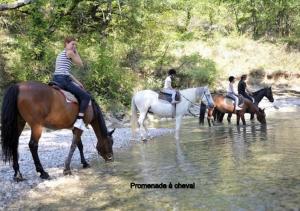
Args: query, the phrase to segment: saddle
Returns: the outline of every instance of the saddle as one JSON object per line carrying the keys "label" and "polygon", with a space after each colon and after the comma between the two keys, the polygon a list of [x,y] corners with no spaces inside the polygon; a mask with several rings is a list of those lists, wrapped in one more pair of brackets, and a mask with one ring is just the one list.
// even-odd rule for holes
{"label": "saddle", "polygon": [[[227,96],[226,94],[225,99],[227,103],[231,103],[235,105],[235,99],[228,95]],[[238,106],[242,107],[243,103],[244,103],[244,99],[243,96],[239,95],[238,96],[239,102]]]}
{"label": "saddle", "polygon": [[[158,99],[166,101],[170,103],[172,102],[172,94],[167,93],[162,90],[159,92],[159,94]],[[181,100],[181,96],[179,92],[180,91],[176,91],[175,100],[176,101],[178,102],[176,104],[180,102]]]}
{"label": "saddle", "polygon": [[[74,103],[78,104],[78,101],[76,97],[70,92],[66,91],[62,89],[60,84],[54,81],[50,81],[48,84],[48,85],[57,90],[65,97],[67,103]],[[91,105],[91,101],[90,100],[89,105]]]}

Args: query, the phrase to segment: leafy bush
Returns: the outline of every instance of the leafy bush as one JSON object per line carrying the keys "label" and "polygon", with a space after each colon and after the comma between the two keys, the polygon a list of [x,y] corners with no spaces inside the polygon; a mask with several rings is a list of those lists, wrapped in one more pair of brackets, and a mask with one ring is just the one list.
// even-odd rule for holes
{"label": "leafy bush", "polygon": [[213,85],[214,82],[217,76],[217,71],[215,62],[209,59],[202,58],[199,54],[196,53],[188,56],[183,56],[180,60],[183,65],[182,66],[180,70],[180,74],[183,78],[181,84],[185,85],[186,87],[199,86],[209,85]]}
{"label": "leafy bush", "polygon": [[118,60],[106,51],[98,48],[97,57],[96,61],[90,63],[86,68],[87,73],[83,76],[87,89],[91,91],[94,96],[99,100],[106,106],[113,110],[116,108],[122,107],[122,105],[129,106],[133,87],[135,81],[133,76],[129,70],[119,66]]}

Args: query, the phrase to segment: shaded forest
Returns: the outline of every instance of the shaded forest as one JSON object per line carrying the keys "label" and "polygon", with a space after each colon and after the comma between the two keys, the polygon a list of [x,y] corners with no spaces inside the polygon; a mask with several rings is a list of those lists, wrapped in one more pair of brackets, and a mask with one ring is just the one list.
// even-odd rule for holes
{"label": "shaded forest", "polygon": [[[78,40],[78,50],[84,62],[84,69],[73,69],[73,72],[103,105],[110,109],[115,109],[129,106],[131,96],[135,89],[144,88],[159,89],[169,68],[177,68],[180,81],[176,81],[177,87],[187,87],[207,84],[213,86],[223,73],[214,60],[197,53],[187,54],[182,50],[187,42],[200,41],[213,45],[222,37],[246,37],[252,40],[285,45],[287,50],[300,51],[300,2],[296,0],[194,0],[187,1],[183,0],[99,0],[95,1],[73,0],[40,0],[6,1],[0,0],[0,83],[1,93],[9,84],[21,81],[34,80],[45,82],[51,80],[57,54],[63,49],[63,40],[65,36],[72,35]],[[240,42],[236,38],[232,43]]]}

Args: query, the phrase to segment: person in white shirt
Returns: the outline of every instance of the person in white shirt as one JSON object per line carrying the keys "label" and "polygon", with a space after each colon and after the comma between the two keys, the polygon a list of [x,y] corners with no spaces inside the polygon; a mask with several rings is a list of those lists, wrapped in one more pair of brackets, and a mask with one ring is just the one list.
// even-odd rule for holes
{"label": "person in white shirt", "polygon": [[235,77],[231,76],[229,78],[229,83],[230,81],[227,91],[227,95],[234,99],[235,101],[235,110],[241,110],[242,108],[238,106],[239,104],[239,100],[238,95],[234,89],[234,86],[233,86],[235,82]]}
{"label": "person in white shirt", "polygon": [[168,75],[166,79],[165,79],[163,92],[164,91],[165,93],[172,94],[172,102],[170,103],[174,104],[179,102],[175,100],[176,90],[172,88],[172,80],[175,76],[176,75],[176,71],[175,69],[171,69],[168,71]]}

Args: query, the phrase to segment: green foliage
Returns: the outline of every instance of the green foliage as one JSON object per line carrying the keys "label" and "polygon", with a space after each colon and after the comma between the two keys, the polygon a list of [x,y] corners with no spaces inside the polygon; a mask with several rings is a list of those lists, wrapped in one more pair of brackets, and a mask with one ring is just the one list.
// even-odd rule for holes
{"label": "green foliage", "polygon": [[87,71],[84,77],[86,86],[89,91],[90,89],[94,96],[97,96],[98,99],[106,105],[116,105],[120,106],[122,105],[129,106],[132,92],[132,85],[135,80],[132,75],[130,70],[120,67],[116,59],[109,55],[105,51],[100,49],[97,53],[98,56],[96,61],[90,63],[86,71]]}
{"label": "green foliage", "polygon": [[180,83],[187,85],[187,87],[197,86],[212,85],[213,85],[214,82],[217,76],[217,71],[216,64],[212,60],[203,58],[198,54],[191,54],[193,55],[185,56],[180,59],[183,65],[182,66],[180,70],[180,72],[183,77],[182,82]]}
{"label": "green foliage", "polygon": [[235,41],[226,44],[231,49],[240,49],[243,45],[243,37],[239,35],[249,35],[256,39],[262,37],[280,37],[281,41],[288,43],[288,49],[299,50],[300,18],[299,12],[300,2],[295,0],[276,0],[272,1],[250,0],[174,0],[170,1],[152,0],[101,1],[95,0],[88,1],[78,0],[35,0],[30,4],[14,10],[0,12],[0,32],[1,46],[0,59],[1,89],[13,82],[29,80],[35,80],[46,82],[50,80],[54,69],[56,56],[63,49],[63,38],[67,35],[74,35],[78,40],[78,50],[85,64],[85,69],[73,69],[74,73],[86,86],[89,91],[104,104],[120,107],[129,105],[133,88],[137,86],[145,88],[158,89],[162,86],[167,71],[170,67],[179,68],[180,81],[176,81],[178,85],[185,87],[209,84],[211,86],[219,75],[214,61],[202,58],[199,54],[193,54],[186,57],[184,52],[178,53],[179,49],[188,42],[203,40],[213,45],[219,37],[228,36],[235,36]]}

